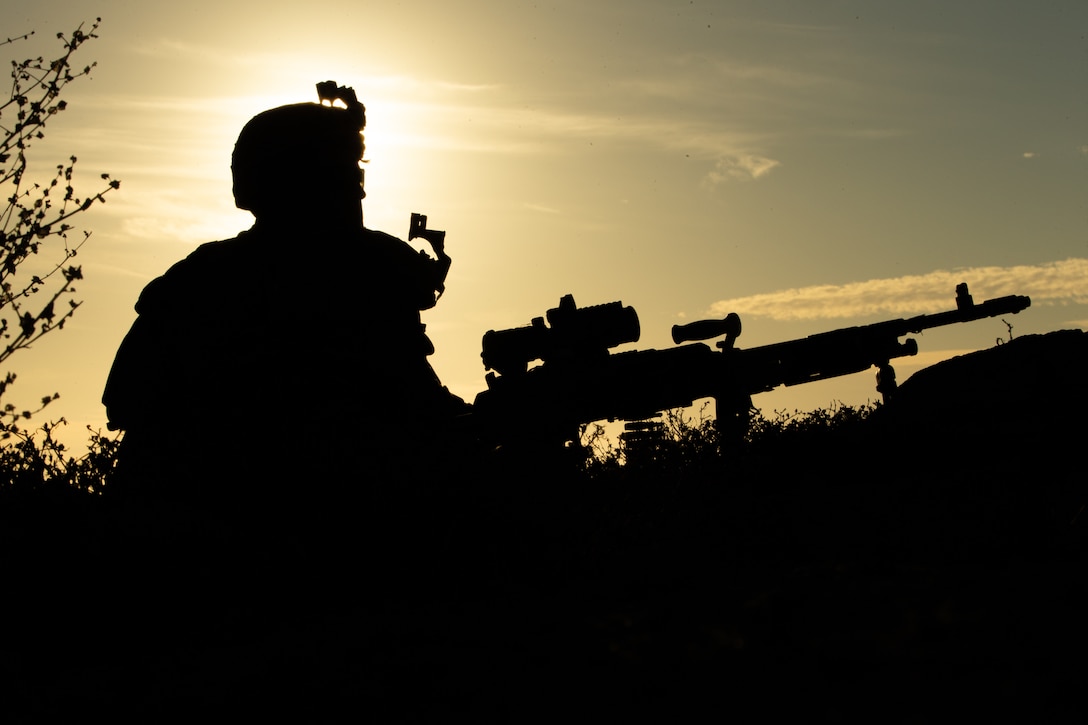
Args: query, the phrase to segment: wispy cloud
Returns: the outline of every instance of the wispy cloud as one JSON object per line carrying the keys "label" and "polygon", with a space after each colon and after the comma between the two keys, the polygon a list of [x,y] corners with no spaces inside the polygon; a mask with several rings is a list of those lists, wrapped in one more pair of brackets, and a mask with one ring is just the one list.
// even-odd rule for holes
{"label": "wispy cloud", "polygon": [[503,87],[499,84],[472,84],[452,82],[441,81],[436,84],[441,88],[453,92],[481,93],[500,90]]}
{"label": "wispy cloud", "polygon": [[[397,103],[398,117],[418,119],[416,131],[409,137],[400,129],[402,141],[431,148],[477,153],[521,154],[529,155],[574,153],[584,149],[585,143],[614,144],[652,148],[689,156],[709,165],[704,182],[714,186],[730,180],[763,178],[781,163],[761,152],[766,140],[762,135],[723,128],[712,123],[668,116],[624,115],[602,112],[575,112],[558,108],[520,108],[483,103],[489,96],[472,92],[472,96],[467,95],[441,103]],[[440,124],[429,119],[442,119]]]}
{"label": "wispy cloud", "polygon": [[624,80],[624,87],[644,97],[657,99],[659,103],[664,99],[675,103],[734,106],[739,99],[747,103],[757,100],[766,100],[782,90],[797,91],[828,90],[833,89],[844,92],[853,88],[853,84],[839,76],[815,71],[810,68],[793,68],[776,63],[761,63],[721,56],[711,53],[687,53],[664,59],[655,72]]}
{"label": "wispy cloud", "polygon": [[[501,83],[477,82],[459,77],[451,67],[450,77],[431,78],[405,73],[375,73],[350,79],[369,110],[369,134],[385,143],[459,152],[498,154],[553,155],[584,149],[585,142],[624,144],[673,151],[699,159],[708,167],[706,181],[713,186],[730,180],[763,178],[780,163],[768,156],[769,136],[760,123],[737,117],[738,109],[762,106],[765,85],[788,89],[822,87],[837,82],[827,77],[764,64],[744,64],[688,54],[667,64],[658,77],[616,81],[627,92],[603,95],[587,104],[585,96],[556,94],[543,104],[511,100],[511,89]],[[312,88],[312,78],[321,73],[314,58],[297,53],[269,53],[239,48],[226,48],[162,37],[151,38],[132,50],[145,61],[209,65],[221,75],[261,68],[261,77],[275,80],[252,84],[242,92],[225,93],[222,84],[178,88],[176,95],[107,99],[113,112],[123,108],[137,130],[152,127],[177,142],[208,126],[207,117],[214,114],[221,127],[235,129],[256,111],[299,100],[299,88]],[[759,91],[761,102],[744,103],[737,84]],[[140,133],[113,139],[114,143],[131,143]],[[662,102],[676,94],[682,102]],[[722,84],[728,82],[732,91],[723,93]],[[193,142],[191,148],[207,147]],[[163,124],[172,126],[165,134]]]}
{"label": "wispy cloud", "polygon": [[758,179],[764,176],[780,165],[779,161],[755,154],[744,153],[729,157],[720,158],[705,178],[706,183],[710,185],[717,185],[729,179]]}
{"label": "wispy cloud", "polygon": [[560,210],[556,208],[539,204],[525,202],[522,206],[526,209],[550,215],[555,215],[560,213]]}
{"label": "wispy cloud", "polygon": [[955,285],[967,281],[975,301],[1015,294],[1030,295],[1033,305],[1088,304],[1088,259],[1072,258],[1067,260],[1037,265],[1023,265],[1008,267],[984,267],[934,271],[927,274],[864,281],[838,285],[822,285],[782,290],[770,293],[717,301],[711,307],[711,314],[719,316],[734,312],[782,320],[806,320],[852,318],[856,317],[925,314],[949,309],[953,302]]}
{"label": "wispy cloud", "polygon": [[273,72],[282,79],[282,73],[295,71],[301,68],[306,68],[314,64],[313,55],[298,51],[262,51],[256,52],[229,46],[194,43],[167,37],[161,37],[147,40],[130,49],[133,53],[146,59],[176,63],[202,63],[221,69],[227,68],[246,69],[255,68]]}
{"label": "wispy cloud", "polygon": [[147,39],[133,46],[130,50],[135,54],[149,58],[158,58],[175,59],[182,58],[190,60],[209,60],[217,62],[222,62],[239,57],[235,54],[225,53],[210,46],[191,43],[165,37],[159,37],[152,39]]}

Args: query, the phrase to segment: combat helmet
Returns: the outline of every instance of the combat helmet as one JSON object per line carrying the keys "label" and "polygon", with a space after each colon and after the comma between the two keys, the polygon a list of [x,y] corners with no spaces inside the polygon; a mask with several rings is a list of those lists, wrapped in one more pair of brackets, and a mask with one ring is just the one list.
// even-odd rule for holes
{"label": "combat helmet", "polygon": [[[363,173],[360,167],[364,149],[362,132],[365,126],[365,108],[357,99],[353,89],[337,85],[333,80],[316,84],[320,102],[285,105],[262,112],[245,124],[235,144],[231,163],[236,206],[256,213],[297,201],[301,190],[309,190],[316,196],[358,192],[358,199],[363,197]],[[343,101],[344,107],[332,106],[335,100]]]}

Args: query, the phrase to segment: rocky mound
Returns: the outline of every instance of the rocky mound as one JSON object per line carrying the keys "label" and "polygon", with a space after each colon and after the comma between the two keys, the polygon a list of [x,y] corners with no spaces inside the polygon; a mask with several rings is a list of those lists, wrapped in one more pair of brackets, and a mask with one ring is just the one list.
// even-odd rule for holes
{"label": "rocky mound", "polygon": [[1043,335],[1024,336],[992,348],[953,358],[917,372],[902,384],[886,413],[902,434],[909,435],[912,430],[918,439],[946,437],[950,439],[980,443],[985,440],[1002,440],[1013,446],[1020,440],[1035,445],[1082,438],[1088,398],[1088,333],[1078,330],[1063,330]]}

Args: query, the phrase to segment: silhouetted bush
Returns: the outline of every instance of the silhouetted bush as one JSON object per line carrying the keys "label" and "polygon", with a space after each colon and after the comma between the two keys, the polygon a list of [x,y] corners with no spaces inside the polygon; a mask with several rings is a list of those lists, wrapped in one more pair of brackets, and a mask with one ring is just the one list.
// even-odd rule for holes
{"label": "silhouetted bush", "polygon": [[[710,415],[708,403],[694,413],[679,409],[665,411],[660,418],[660,436],[655,440],[611,442],[602,425],[588,426],[583,436],[583,442],[590,454],[585,467],[591,476],[599,477],[624,471],[630,473],[637,471],[655,474],[685,474],[721,470],[724,464],[734,467],[742,461],[723,462],[721,442],[716,422]],[[866,434],[865,422],[882,406],[877,402],[854,406],[836,403],[828,407],[809,411],[776,411],[768,418],[760,409],[753,410],[744,440],[729,450],[730,455],[751,463],[781,456],[799,458],[816,451],[860,444]]]}
{"label": "silhouetted bush", "polygon": [[[50,332],[61,330],[81,303],[71,298],[82,275],[81,267],[70,263],[91,234],[85,230],[77,241],[70,240],[73,219],[98,203],[104,203],[106,194],[119,188],[119,182],[102,173],[104,188],[86,197],[77,196],[73,184],[76,156],[57,166],[50,180],[35,183],[28,175],[28,149],[43,138],[47,122],[68,108],[62,96],[69,83],[89,75],[95,63],[79,68],[73,66],[73,55],[84,43],[96,36],[98,20],[86,31],[82,23],[71,34],[57,33],[62,48],[57,58],[47,60],[40,56],[12,62],[10,96],[0,104],[0,181],[6,206],[0,212],[0,363],[5,363],[18,351],[26,349]],[[35,427],[28,422],[60,395],[55,393],[40,398],[37,409],[16,406],[5,398],[17,375],[9,370],[0,381],[0,486],[25,486],[36,488],[50,481],[68,483],[83,491],[101,490],[103,474],[111,465],[118,441],[92,432],[87,453],[78,457],[71,456],[53,436],[57,426],[66,424],[63,420]],[[4,46],[28,40],[32,33],[0,42]]]}
{"label": "silhouetted bush", "polygon": [[78,456],[72,455],[64,444],[53,437],[57,426],[67,423],[62,419],[56,423],[46,423],[33,430],[22,430],[10,425],[6,427],[4,443],[0,450],[0,486],[16,487],[27,490],[36,490],[44,487],[67,486],[88,493],[100,493],[109,474],[113,469],[120,440],[117,435],[105,435],[88,426],[89,438],[87,451]]}

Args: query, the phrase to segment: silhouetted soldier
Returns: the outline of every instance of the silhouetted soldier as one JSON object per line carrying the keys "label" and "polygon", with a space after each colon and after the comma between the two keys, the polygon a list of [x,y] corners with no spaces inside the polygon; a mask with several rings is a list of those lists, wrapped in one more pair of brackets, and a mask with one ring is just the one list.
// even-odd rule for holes
{"label": "silhouetted soldier", "polygon": [[138,317],[117,353],[103,396],[111,428],[126,431],[114,484],[117,493],[215,506],[248,506],[255,501],[330,497],[330,505],[347,487],[364,485],[372,475],[395,475],[404,466],[417,473],[450,419],[468,407],[442,386],[426,358],[433,350],[419,315],[434,305],[443,285],[449,257],[434,259],[389,235],[364,228],[361,209],[364,109],[352,90],[330,82],[318,85],[321,98],[343,100],[345,108],[316,103],[282,106],[257,115],[243,127],[232,156],[235,204],[255,214],[255,226],[233,239],[204,244],[145,287],[136,305]]}

